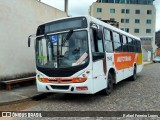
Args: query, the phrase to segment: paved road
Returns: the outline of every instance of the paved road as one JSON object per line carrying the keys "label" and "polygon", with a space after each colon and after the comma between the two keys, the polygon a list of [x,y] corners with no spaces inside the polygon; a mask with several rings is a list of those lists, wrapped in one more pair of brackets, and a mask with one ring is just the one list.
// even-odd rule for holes
{"label": "paved road", "polygon": [[[114,90],[110,96],[104,96],[99,94],[93,95],[82,95],[62,94],[56,94],[49,97],[40,101],[31,101],[28,103],[21,104],[12,106],[8,106],[8,108],[12,108],[13,106],[15,110],[17,106],[19,109],[22,105],[23,106],[21,110],[30,111],[160,111],[160,66],[159,62],[154,64],[146,65],[143,70],[138,76],[137,80],[133,81],[125,80],[114,86]],[[4,109],[7,109],[6,105]]]}

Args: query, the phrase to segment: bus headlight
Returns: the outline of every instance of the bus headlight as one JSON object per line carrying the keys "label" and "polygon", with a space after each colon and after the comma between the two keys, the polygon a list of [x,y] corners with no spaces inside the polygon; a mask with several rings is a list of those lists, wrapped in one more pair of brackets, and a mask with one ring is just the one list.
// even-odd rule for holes
{"label": "bus headlight", "polygon": [[37,79],[41,82],[43,82],[43,78],[40,77],[40,75],[37,75]]}

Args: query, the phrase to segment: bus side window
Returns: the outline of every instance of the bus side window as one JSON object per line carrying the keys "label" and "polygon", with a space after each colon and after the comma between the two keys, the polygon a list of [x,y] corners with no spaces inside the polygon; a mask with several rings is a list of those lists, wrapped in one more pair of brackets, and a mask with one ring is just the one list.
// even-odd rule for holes
{"label": "bus side window", "polygon": [[128,45],[126,36],[123,35],[123,52],[128,52],[129,50],[128,49]]}
{"label": "bus side window", "polygon": [[93,47],[95,48],[92,49],[93,61],[98,60],[104,58],[105,54],[104,52],[103,37],[102,30],[100,29],[92,29],[93,33],[93,40],[94,44]]}
{"label": "bus side window", "polygon": [[134,47],[134,52],[137,52],[136,47],[136,41],[137,40],[133,39],[133,43],[132,43]]}
{"label": "bus side window", "polygon": [[104,29],[104,36],[106,49],[106,52],[108,52],[112,53],[114,49],[113,48],[113,40],[112,42],[110,31],[106,29]]}
{"label": "bus side window", "polygon": [[114,46],[114,50],[117,52],[121,52],[122,51],[122,47],[120,39],[120,35],[118,33],[114,32],[113,31],[113,36]]}
{"label": "bus side window", "polygon": [[133,39],[129,37],[128,38],[128,42],[129,50],[130,52],[134,52],[134,48]]}
{"label": "bus side window", "polygon": [[135,52],[138,53],[138,42],[139,41],[135,40]]}
{"label": "bus side window", "polygon": [[142,52],[141,47],[141,42],[139,41],[137,41],[138,51],[138,53],[141,53]]}

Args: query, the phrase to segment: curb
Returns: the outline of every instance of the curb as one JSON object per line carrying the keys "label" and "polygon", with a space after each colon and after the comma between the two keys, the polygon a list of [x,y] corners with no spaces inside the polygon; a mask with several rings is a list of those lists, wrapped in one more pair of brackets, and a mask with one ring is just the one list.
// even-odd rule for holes
{"label": "curb", "polygon": [[0,103],[0,106],[3,106],[13,104],[20,103],[33,100],[34,101],[36,101],[44,99],[51,95],[53,95],[53,92],[52,94],[50,93],[41,93],[37,95],[36,95],[26,98],[18,100],[6,102]]}
{"label": "curb", "polygon": [[148,63],[143,65],[146,66],[154,63],[152,62]]}
{"label": "curb", "polygon": [[31,100],[32,97],[27,97],[29,98],[26,98],[18,100],[6,102],[0,103],[0,106],[3,106],[13,104],[24,102]]}

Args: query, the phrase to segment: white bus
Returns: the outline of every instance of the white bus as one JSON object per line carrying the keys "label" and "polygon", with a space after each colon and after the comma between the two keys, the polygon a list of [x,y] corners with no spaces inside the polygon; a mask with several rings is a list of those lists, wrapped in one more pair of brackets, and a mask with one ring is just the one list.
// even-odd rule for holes
{"label": "white bus", "polygon": [[[81,16],[77,17],[70,17],[57,20],[46,23],[39,26],[37,30],[35,44],[36,66],[36,81],[38,92],[72,93],[93,94],[102,90],[104,94],[109,95],[112,91],[113,85],[129,77],[133,80],[136,80],[137,74],[143,69],[142,56],[141,43],[139,38],[132,35],[110,25],[90,16]],[[34,35],[30,35],[28,40],[28,44],[30,47],[30,39]]]}

